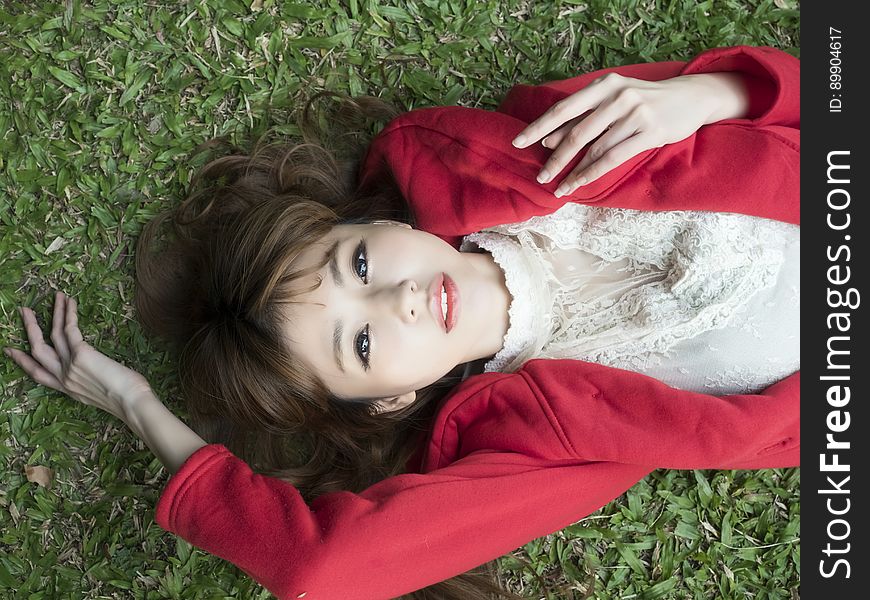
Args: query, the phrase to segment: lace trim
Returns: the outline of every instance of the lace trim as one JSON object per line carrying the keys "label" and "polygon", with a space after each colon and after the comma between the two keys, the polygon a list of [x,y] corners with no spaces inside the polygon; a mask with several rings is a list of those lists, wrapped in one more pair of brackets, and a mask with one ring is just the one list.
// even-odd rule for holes
{"label": "lace trim", "polygon": [[530,262],[528,258],[522,251],[518,243],[506,236],[482,232],[477,232],[464,237],[459,251],[467,251],[476,247],[487,250],[504,273],[506,286],[512,297],[508,311],[509,325],[503,340],[502,348],[484,365],[484,371],[510,372],[513,366],[528,360],[520,357],[539,351],[543,343],[538,332],[545,328],[550,319],[550,313],[545,309],[552,306],[552,299],[546,289],[538,284],[543,276],[538,266]]}
{"label": "lace trim", "polygon": [[[571,298],[571,289],[553,289],[555,308],[552,329],[539,330],[537,334],[549,337],[538,357],[573,358],[637,370],[658,362],[674,344],[708,330],[724,327],[737,309],[744,305],[753,294],[772,285],[781,267],[786,236],[800,231],[796,226],[743,215],[689,211],[654,212],[590,207],[569,203],[549,215],[531,218],[524,222],[496,226],[483,231],[515,237],[547,276],[533,289],[553,280],[550,262],[554,249],[578,249],[603,258],[598,271],[621,260],[627,280],[659,274],[664,276],[626,291],[618,300],[607,296],[580,303]],[[517,267],[503,259],[500,264],[508,277]],[[521,311],[512,302],[512,323]]]}

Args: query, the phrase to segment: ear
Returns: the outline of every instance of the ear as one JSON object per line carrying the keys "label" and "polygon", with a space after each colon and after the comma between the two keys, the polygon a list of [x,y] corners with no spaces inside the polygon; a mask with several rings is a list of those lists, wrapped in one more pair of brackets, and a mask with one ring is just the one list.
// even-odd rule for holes
{"label": "ear", "polygon": [[416,398],[416,391],[411,391],[402,395],[390,398],[386,398],[379,400],[374,403],[378,413],[391,412],[405,407],[412,403]]}
{"label": "ear", "polygon": [[376,220],[371,223],[376,224],[399,226],[404,227],[408,229],[412,229],[412,226],[409,224],[397,221],[391,220]]}

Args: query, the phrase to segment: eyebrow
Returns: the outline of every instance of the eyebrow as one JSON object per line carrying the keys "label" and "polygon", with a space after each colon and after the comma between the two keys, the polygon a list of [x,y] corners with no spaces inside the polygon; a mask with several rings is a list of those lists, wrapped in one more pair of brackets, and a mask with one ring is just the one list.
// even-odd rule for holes
{"label": "eyebrow", "polygon": [[[337,253],[339,242],[337,239],[330,247],[326,253],[329,263],[329,270],[335,285],[341,288],[345,286],[338,266]],[[343,365],[342,356],[341,341],[343,334],[343,324],[340,320],[336,320],[333,335],[333,350],[336,363],[340,371],[344,374],[346,373]]]}

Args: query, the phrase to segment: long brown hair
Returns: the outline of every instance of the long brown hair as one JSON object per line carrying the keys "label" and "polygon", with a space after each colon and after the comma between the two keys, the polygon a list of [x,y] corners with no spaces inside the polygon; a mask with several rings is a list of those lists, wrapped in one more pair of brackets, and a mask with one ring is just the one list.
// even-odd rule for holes
{"label": "long brown hair", "polygon": [[[460,381],[463,364],[415,395],[417,400],[400,410],[377,415],[371,398],[353,402],[333,397],[322,382],[293,355],[281,333],[281,305],[314,288],[294,289],[294,282],[313,271],[293,271],[295,257],[338,224],[390,219],[415,225],[409,208],[390,178],[363,192],[357,188],[357,173],[373,130],[364,128],[365,120],[386,121],[399,115],[400,111],[380,98],[365,96],[352,98],[332,92],[320,92],[305,103],[301,124],[303,143],[265,143],[266,135],[256,140],[249,155],[221,136],[202,144],[193,153],[214,152],[221,154],[196,171],[182,204],[161,213],[145,225],[137,244],[135,306],[139,321],[149,333],[165,341],[178,361],[181,388],[192,428],[209,443],[222,443],[259,473],[291,482],[309,502],[319,495],[338,490],[358,492],[383,479],[405,471],[407,463],[422,442],[441,399]],[[415,600],[488,600],[492,597],[521,599],[498,585],[496,560],[468,572],[402,597]],[[310,109],[315,99],[329,95],[341,101],[328,121],[343,128],[339,136],[312,125]]]}

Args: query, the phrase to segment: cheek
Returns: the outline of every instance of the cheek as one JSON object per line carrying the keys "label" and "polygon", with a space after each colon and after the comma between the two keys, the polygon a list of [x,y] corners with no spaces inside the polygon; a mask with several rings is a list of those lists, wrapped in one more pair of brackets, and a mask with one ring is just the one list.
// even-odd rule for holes
{"label": "cheek", "polygon": [[382,352],[384,344],[376,349],[378,364],[385,376],[397,381],[402,380],[413,382],[446,368],[448,370],[456,365],[452,361],[451,351],[445,340],[441,340],[428,332],[413,336],[394,331],[387,341],[388,351]]}

